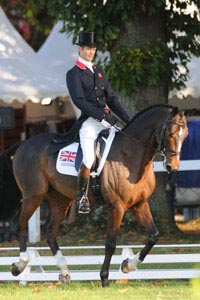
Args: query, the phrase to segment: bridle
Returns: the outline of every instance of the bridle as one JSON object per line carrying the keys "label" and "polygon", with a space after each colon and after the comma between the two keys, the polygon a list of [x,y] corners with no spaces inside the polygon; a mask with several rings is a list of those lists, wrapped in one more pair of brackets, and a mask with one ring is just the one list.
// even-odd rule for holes
{"label": "bridle", "polygon": [[[184,123],[180,123],[173,121],[169,119],[171,115],[172,114],[168,115],[167,119],[165,123],[162,128],[161,133],[160,141],[157,149],[157,153],[163,156],[166,156],[165,152],[170,152],[171,154],[171,156],[178,156],[180,155],[180,151],[176,151],[168,148],[165,146],[165,139],[164,139],[166,132],[168,128],[167,124],[171,124],[175,125],[180,126],[180,127],[185,125]],[[167,134],[170,135],[170,133]]]}

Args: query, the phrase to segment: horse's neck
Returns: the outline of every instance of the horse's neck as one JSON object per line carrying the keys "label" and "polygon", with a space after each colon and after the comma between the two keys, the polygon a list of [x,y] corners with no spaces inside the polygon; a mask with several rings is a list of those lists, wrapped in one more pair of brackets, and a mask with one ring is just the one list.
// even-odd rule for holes
{"label": "horse's neck", "polygon": [[134,125],[134,123],[129,126],[123,131],[119,135],[117,144],[115,148],[120,148],[121,154],[124,158],[123,163],[128,167],[130,171],[134,173],[134,181],[138,181],[141,177],[146,167],[153,159],[157,148],[156,133],[153,126],[143,124],[143,123],[140,124],[136,122]]}
{"label": "horse's neck", "polygon": [[145,122],[141,120],[134,122],[127,127],[124,131],[124,135],[126,135],[132,143],[134,148],[139,148],[141,152],[142,151],[148,152],[148,150],[151,150],[151,154],[153,149],[154,149],[154,153],[158,144],[157,146],[157,141],[155,127],[156,127],[153,121],[149,117],[149,121],[145,119]]}

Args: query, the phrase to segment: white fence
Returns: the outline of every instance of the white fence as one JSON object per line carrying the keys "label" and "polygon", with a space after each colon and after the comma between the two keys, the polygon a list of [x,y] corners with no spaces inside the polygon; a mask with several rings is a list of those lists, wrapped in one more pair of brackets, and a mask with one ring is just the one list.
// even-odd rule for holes
{"label": "white fence", "polygon": [[[162,252],[162,249],[171,248],[170,254],[148,254],[143,263],[138,266],[138,270],[125,274],[121,272],[120,267],[123,260],[134,255],[132,249],[137,252],[145,245],[117,246],[116,253],[120,253],[112,256],[109,278],[109,280],[126,279],[130,280],[149,279],[187,279],[200,277],[200,244],[188,244],[178,245],[155,245],[152,251],[160,250],[156,252]],[[104,246],[81,246],[77,247],[60,247],[64,254],[67,252],[71,254],[65,256],[68,265],[71,272],[71,281],[77,281],[100,280],[100,270],[104,257]],[[30,261],[23,273],[16,277],[12,275],[10,271],[0,271],[0,281],[19,281],[22,285],[29,281],[58,281],[59,271],[55,266],[55,261],[53,256],[45,255],[40,254],[46,252],[44,253],[51,251],[46,247],[32,248],[28,248],[30,256]],[[19,248],[0,248],[0,254],[3,250],[8,256],[0,256],[0,266],[10,267],[12,263],[18,261],[18,257],[12,255],[12,253],[18,252]],[[189,264],[190,268],[184,267],[186,268],[181,267],[183,263],[185,264]],[[92,250],[93,254],[91,255],[83,253],[87,250],[87,253]],[[145,266],[146,264],[150,264],[146,270]],[[182,251],[183,253],[176,253]],[[186,249],[188,250],[185,254]]]}

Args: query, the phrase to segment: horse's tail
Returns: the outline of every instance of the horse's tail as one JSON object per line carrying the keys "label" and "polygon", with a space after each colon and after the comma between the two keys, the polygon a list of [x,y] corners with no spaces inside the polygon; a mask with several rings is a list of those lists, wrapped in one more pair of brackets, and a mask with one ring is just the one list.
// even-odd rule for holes
{"label": "horse's tail", "polygon": [[7,149],[1,153],[0,154],[0,161],[2,161],[2,160],[6,163],[7,167],[9,167],[13,164],[11,164],[11,159],[12,157],[16,152],[19,146],[21,145],[22,141],[20,141],[15,144],[11,146]]}
{"label": "horse's tail", "polygon": [[20,145],[21,145],[22,141],[20,141],[16,143],[8,148],[4,151],[0,153],[0,158],[2,157],[6,157],[6,156],[10,157],[15,154],[15,153]]}

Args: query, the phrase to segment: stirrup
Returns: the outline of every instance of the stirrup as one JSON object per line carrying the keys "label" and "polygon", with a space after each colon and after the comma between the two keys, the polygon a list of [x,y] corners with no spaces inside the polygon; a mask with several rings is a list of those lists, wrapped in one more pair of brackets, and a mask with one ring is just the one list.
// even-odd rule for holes
{"label": "stirrup", "polygon": [[86,214],[90,213],[90,205],[88,197],[85,195],[84,194],[78,203],[78,213],[81,214]]}

